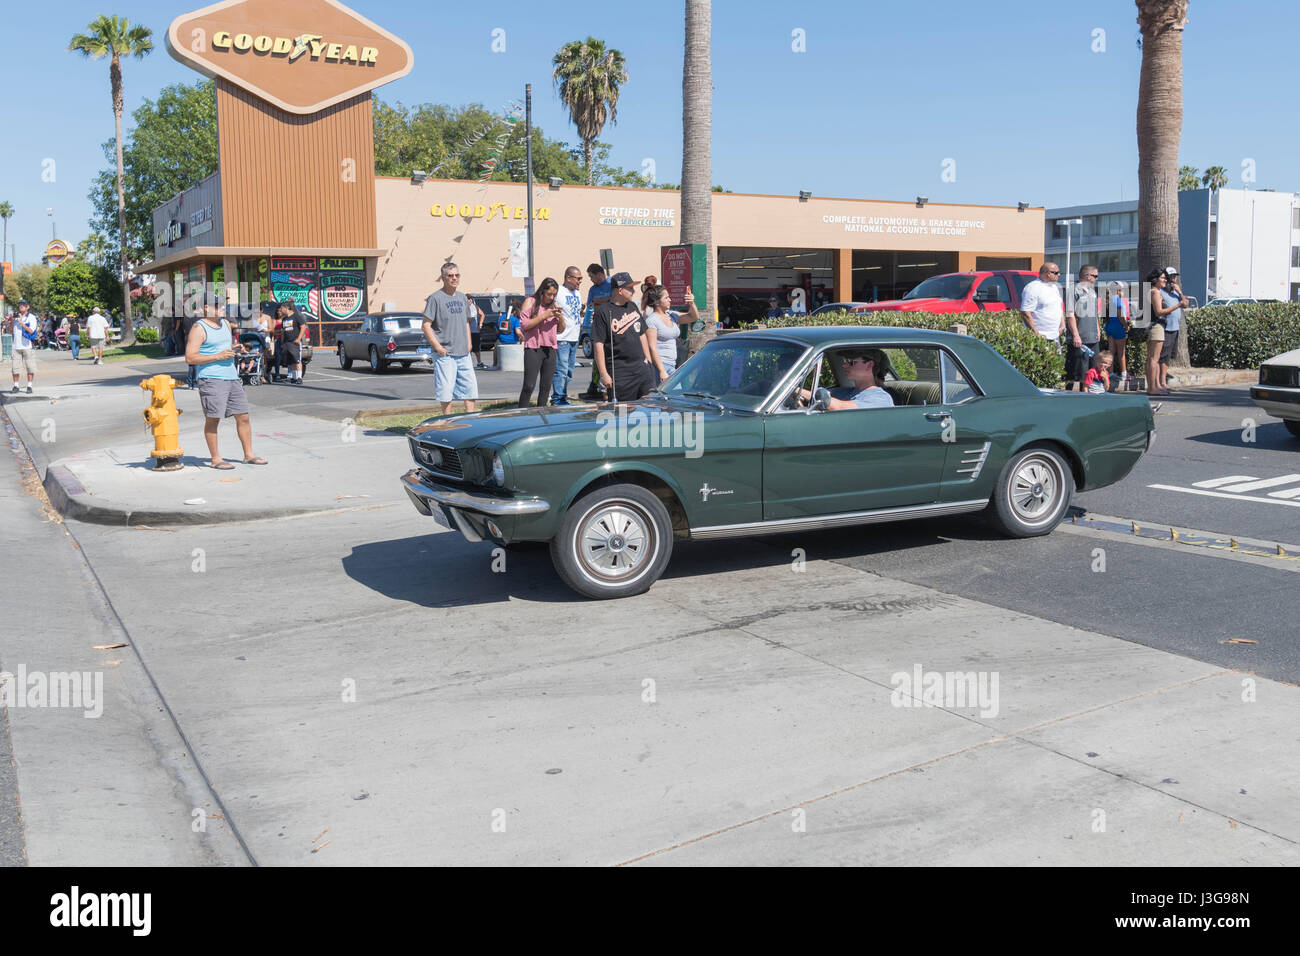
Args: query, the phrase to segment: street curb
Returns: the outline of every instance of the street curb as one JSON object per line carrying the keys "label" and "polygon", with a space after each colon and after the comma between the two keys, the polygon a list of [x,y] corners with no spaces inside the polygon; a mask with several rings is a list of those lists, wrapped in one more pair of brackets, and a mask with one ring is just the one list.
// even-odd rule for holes
{"label": "street curb", "polygon": [[1259,379],[1259,369],[1200,369],[1170,366],[1167,375],[1179,386],[1192,387],[1237,384],[1257,384]]}
{"label": "street curb", "polygon": [[[355,499],[334,507],[228,509],[213,510],[195,506],[184,510],[134,510],[100,503],[91,496],[69,468],[52,463],[47,469],[43,484],[52,507],[62,515],[86,523],[113,526],[190,526],[235,523],[354,510],[357,506]],[[373,504],[385,504],[381,500]]]}

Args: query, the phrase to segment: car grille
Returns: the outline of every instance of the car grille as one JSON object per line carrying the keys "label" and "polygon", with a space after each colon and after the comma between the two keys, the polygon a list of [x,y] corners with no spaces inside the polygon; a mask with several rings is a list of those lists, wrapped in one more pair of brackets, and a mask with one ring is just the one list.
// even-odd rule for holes
{"label": "car grille", "polygon": [[458,452],[454,449],[425,444],[411,438],[411,449],[413,458],[420,467],[433,473],[457,479],[464,479],[462,460]]}
{"label": "car grille", "polygon": [[1300,369],[1290,366],[1273,366],[1263,365],[1260,370],[1259,384],[1287,387],[1294,387],[1298,384],[1297,379],[1300,374]]}

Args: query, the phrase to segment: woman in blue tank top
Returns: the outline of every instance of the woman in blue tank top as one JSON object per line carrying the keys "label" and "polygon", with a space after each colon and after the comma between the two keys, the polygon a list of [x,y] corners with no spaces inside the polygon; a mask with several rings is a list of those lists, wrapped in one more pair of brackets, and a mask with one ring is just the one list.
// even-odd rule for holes
{"label": "woman in blue tank top", "polygon": [[204,437],[211,455],[211,467],[222,470],[232,469],[234,465],[222,459],[218,449],[218,426],[223,418],[235,417],[238,437],[243,448],[245,464],[266,465],[266,459],[254,455],[247,397],[238,379],[231,324],[221,317],[223,302],[214,292],[204,296],[204,315],[194,324],[187,342],[186,362],[197,367],[196,375],[205,422]]}

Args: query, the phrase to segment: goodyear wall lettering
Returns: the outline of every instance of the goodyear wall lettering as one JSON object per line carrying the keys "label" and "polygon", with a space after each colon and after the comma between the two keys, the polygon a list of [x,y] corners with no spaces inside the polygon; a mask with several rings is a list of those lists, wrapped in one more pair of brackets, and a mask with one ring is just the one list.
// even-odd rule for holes
{"label": "goodyear wall lettering", "polygon": [[[494,218],[520,220],[527,220],[526,206],[497,202],[488,206],[477,204],[434,203],[430,208],[430,215],[434,217],[461,218],[483,218],[491,222]],[[538,207],[533,210],[533,220],[549,220],[551,211],[549,207]]]}
{"label": "goodyear wall lettering", "polygon": [[304,33],[294,37],[257,35],[244,32],[216,31],[212,38],[212,47],[214,51],[239,53],[243,54],[251,52],[255,54],[286,57],[288,62],[293,62],[302,57],[315,61],[327,61],[360,65],[377,65],[378,48],[331,42],[317,34]]}

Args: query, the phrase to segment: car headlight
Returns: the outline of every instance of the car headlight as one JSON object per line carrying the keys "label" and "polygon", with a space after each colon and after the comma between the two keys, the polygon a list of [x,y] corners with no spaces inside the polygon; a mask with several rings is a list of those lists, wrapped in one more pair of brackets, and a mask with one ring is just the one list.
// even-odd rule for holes
{"label": "car headlight", "polygon": [[494,454],[492,464],[491,476],[492,482],[498,486],[504,487],[505,482],[505,472],[503,460],[499,454]]}

